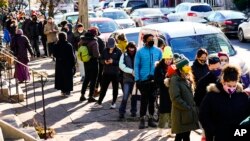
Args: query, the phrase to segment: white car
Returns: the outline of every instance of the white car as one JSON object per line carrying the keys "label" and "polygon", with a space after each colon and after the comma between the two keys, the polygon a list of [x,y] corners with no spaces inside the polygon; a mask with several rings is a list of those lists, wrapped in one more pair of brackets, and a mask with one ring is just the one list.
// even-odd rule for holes
{"label": "white car", "polygon": [[108,6],[110,8],[121,8],[123,4],[123,2],[110,2]]}
{"label": "white car", "polygon": [[[75,24],[77,21],[79,16],[79,12],[71,12],[63,14],[61,21],[67,20],[68,21],[72,22],[72,24]],[[88,11],[89,18],[96,18],[97,17],[95,13],[96,12],[90,11]]]}
{"label": "white car", "polygon": [[250,18],[247,19],[249,20],[246,20],[242,23],[239,25],[238,30],[238,37],[239,41],[244,42],[247,40],[250,40]]}
{"label": "white car", "polygon": [[125,11],[118,9],[109,8],[104,10],[103,9],[102,17],[110,18],[114,20],[115,20],[115,21],[120,27],[121,28],[129,28],[136,27],[135,22],[129,17]]}
{"label": "white car", "polygon": [[206,22],[206,19],[205,21],[204,17],[208,17],[211,13],[213,11],[210,5],[205,3],[191,3],[185,2],[176,6],[175,11],[173,13],[169,13],[167,16],[167,17],[169,20],[170,21],[185,21],[202,22]]}

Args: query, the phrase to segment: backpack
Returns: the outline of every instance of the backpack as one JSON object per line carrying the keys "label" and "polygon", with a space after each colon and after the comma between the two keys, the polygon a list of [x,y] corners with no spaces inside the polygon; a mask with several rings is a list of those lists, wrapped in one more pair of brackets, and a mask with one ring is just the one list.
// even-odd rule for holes
{"label": "backpack", "polygon": [[82,61],[83,62],[88,62],[91,58],[91,57],[89,53],[87,46],[81,46],[78,48],[77,55],[78,59]]}

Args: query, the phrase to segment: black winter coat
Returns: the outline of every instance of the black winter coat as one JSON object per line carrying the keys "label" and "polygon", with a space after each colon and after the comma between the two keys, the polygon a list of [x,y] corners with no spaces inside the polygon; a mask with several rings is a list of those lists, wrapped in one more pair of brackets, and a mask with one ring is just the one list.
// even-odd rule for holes
{"label": "black winter coat", "polygon": [[[121,50],[119,48],[115,47],[115,48],[111,54],[109,52],[109,48],[105,48],[102,55],[101,56],[101,62],[104,66],[103,70],[103,74],[119,75],[120,71],[119,67],[119,63],[120,57],[122,54]],[[113,63],[111,64],[105,64],[105,60],[109,60],[110,58],[113,59]]]}
{"label": "black winter coat", "polygon": [[29,25],[28,32],[28,33],[32,40],[33,39],[38,39],[38,38],[40,34],[40,30],[39,29],[40,25],[39,27],[39,22],[35,21],[31,21]]}
{"label": "black winter coat", "polygon": [[63,42],[59,42],[55,45],[54,52],[55,50],[54,55],[56,59],[55,76],[55,89],[61,90],[64,92],[69,92],[73,90],[73,72],[75,68],[76,59],[74,50],[72,46],[69,42],[65,41]]}
{"label": "black winter coat", "polygon": [[197,86],[198,81],[203,77],[209,72],[208,66],[207,64],[203,65],[199,63],[197,59],[196,59],[193,64],[192,67],[192,72],[194,76],[195,83]]}
{"label": "black winter coat", "polygon": [[207,89],[206,89],[209,84],[212,83],[216,83],[218,79],[213,73],[210,72],[207,74],[199,80],[195,90],[194,97],[194,101],[196,102],[196,106],[198,106],[199,107],[201,103],[207,92]]}
{"label": "black winter coat", "polygon": [[215,141],[236,141],[234,137],[235,128],[250,114],[250,102],[248,96],[243,92],[243,88],[241,84],[237,84],[237,88],[235,92],[231,95],[225,92],[221,83],[217,83],[219,84],[210,84],[207,89],[208,89],[208,92],[202,102],[200,107],[199,118],[203,128],[204,128],[205,132],[206,132],[215,136]]}
{"label": "black winter coat", "polygon": [[170,98],[168,87],[165,86],[164,81],[167,72],[165,71],[167,70],[166,67],[167,67],[164,61],[164,59],[162,59],[156,67],[155,69],[154,78],[157,86],[160,90],[160,113],[164,114],[165,113],[171,113],[171,106],[172,104]]}

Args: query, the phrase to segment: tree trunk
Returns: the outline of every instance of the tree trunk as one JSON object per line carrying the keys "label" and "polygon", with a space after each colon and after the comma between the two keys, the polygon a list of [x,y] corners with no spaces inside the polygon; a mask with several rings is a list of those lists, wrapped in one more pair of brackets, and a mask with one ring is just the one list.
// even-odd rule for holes
{"label": "tree trunk", "polygon": [[79,4],[78,8],[79,12],[79,21],[83,24],[85,29],[88,29],[89,25],[88,16],[88,0],[78,0]]}
{"label": "tree trunk", "polygon": [[49,3],[49,9],[48,13],[49,17],[54,17],[54,7],[53,0],[50,0]]}

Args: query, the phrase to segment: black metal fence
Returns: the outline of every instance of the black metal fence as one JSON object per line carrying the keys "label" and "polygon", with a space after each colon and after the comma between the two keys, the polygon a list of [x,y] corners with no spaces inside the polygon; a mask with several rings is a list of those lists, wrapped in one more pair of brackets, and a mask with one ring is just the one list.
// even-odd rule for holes
{"label": "black metal fence", "polygon": [[[0,90],[2,97],[6,96],[7,101],[13,103],[13,102],[17,102],[29,109],[34,111],[38,114],[42,116],[43,116],[43,123],[45,135],[45,140],[47,135],[46,116],[45,104],[44,91],[45,84],[47,81],[47,76],[33,69],[29,68],[29,66],[25,65],[12,55],[12,52],[5,47],[1,46],[0,47],[0,84],[1,92]],[[28,69],[31,76],[31,80],[28,82],[29,81],[24,81],[24,85],[22,89],[24,90],[23,96],[25,97],[25,104],[21,103],[20,98],[19,83],[15,77],[14,76],[14,72],[16,64],[22,65],[22,66],[27,68]],[[37,97],[39,96],[43,97],[42,98],[42,114],[40,114],[37,110],[37,102],[38,104]],[[29,104],[29,98],[32,98],[33,96],[34,105]],[[4,95],[4,89],[8,89],[8,96]],[[38,91],[37,93],[36,91],[37,89],[42,89],[38,96]],[[12,88],[15,88],[15,94],[11,93],[13,92]],[[32,91],[33,94],[28,94],[28,91]],[[3,88],[5,84],[7,87]]]}

